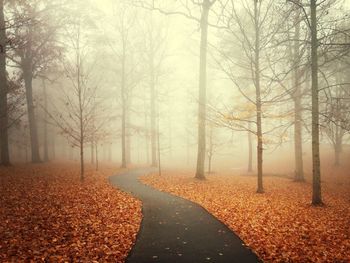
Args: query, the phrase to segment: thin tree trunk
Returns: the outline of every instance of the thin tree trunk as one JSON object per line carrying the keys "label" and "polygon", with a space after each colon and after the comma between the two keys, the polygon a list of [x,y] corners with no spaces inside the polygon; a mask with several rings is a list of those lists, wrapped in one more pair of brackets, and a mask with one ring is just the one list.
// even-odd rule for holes
{"label": "thin tree trunk", "polygon": [[121,166],[122,168],[126,168],[127,167],[126,156],[126,131],[125,110],[123,105],[122,114],[122,147],[122,162]]}
{"label": "thin tree trunk", "polygon": [[27,164],[29,159],[28,156],[28,148],[26,144],[25,147],[25,161]]}
{"label": "thin tree trunk", "polygon": [[79,24],[78,32],[77,45],[77,49],[76,53],[77,57],[76,59],[77,65],[76,64],[77,70],[77,84],[78,90],[79,110],[79,114],[80,134],[80,163],[81,169],[80,178],[82,182],[84,179],[85,172],[84,157],[84,142],[85,138],[84,129],[84,115],[83,100],[82,96],[83,96],[82,90],[81,75],[82,74],[81,69],[80,45],[80,26]]}
{"label": "thin tree trunk", "polygon": [[208,174],[211,174],[212,172],[212,155],[209,155],[208,158]]}
{"label": "thin tree trunk", "polygon": [[26,96],[27,106],[29,125],[30,132],[31,154],[32,162],[35,163],[41,162],[39,151],[39,146],[37,129],[37,125],[35,115],[33,99],[32,86],[32,79],[33,81],[32,70],[30,64],[30,62],[26,59],[25,59],[23,67],[23,73],[25,82]]}
{"label": "thin tree trunk", "polygon": [[108,162],[112,162],[112,143],[109,143],[108,146]]}
{"label": "thin tree trunk", "polygon": [[252,162],[253,154],[252,139],[251,130],[250,132],[251,127],[251,123],[247,124],[249,125],[248,138],[248,173],[251,173],[253,170]]}
{"label": "thin tree trunk", "polygon": [[303,167],[303,160],[302,153],[303,149],[302,142],[302,121],[301,106],[300,99],[295,99],[294,104],[295,104],[294,135],[295,166],[295,175],[294,180],[297,181],[305,181]]}
{"label": "thin tree trunk", "polygon": [[95,166],[97,172],[99,168],[99,164],[98,149],[98,144],[96,141],[95,148],[95,152],[96,162],[95,160],[96,168]]}
{"label": "thin tree trunk", "polygon": [[50,135],[51,141],[51,157],[54,161],[56,158],[56,142],[55,135],[52,129],[52,128],[50,129],[51,137]]}
{"label": "thin tree trunk", "polygon": [[263,184],[263,149],[262,126],[262,107],[261,98],[260,75],[260,29],[258,13],[258,0],[254,0],[254,7],[255,29],[255,59],[254,63],[255,69],[255,82],[256,96],[257,130],[257,163],[258,177],[257,175],[258,182],[257,193],[264,193]]}
{"label": "thin tree trunk", "polygon": [[150,58],[150,85],[151,105],[151,117],[150,115],[151,121],[151,152],[152,164],[151,162],[152,167],[156,167],[157,165],[157,159],[156,154],[157,156],[156,143],[156,136],[157,132],[156,127],[156,95],[155,84],[154,67],[153,44],[153,40],[151,35],[150,37],[150,47],[151,51]]}
{"label": "thin tree trunk", "polygon": [[49,157],[48,142],[48,129],[47,125],[48,119],[48,107],[47,96],[47,92],[45,80],[42,81],[43,86],[44,104],[45,109],[44,126],[44,161],[47,162],[49,161]]}
{"label": "thin tree trunk", "polygon": [[81,170],[80,177],[81,181],[85,180],[84,179],[85,170],[84,163],[84,141],[85,140],[81,139],[80,146],[80,172]]}
{"label": "thin tree trunk", "polygon": [[[340,123],[336,123],[335,126],[335,141],[334,145],[335,159],[334,164],[335,166],[339,166],[340,164],[340,154],[342,150],[342,134],[341,127],[339,127]],[[339,106],[337,110],[338,112],[339,110]],[[338,114],[337,116],[339,116]],[[339,112],[338,113],[339,115]]]}
{"label": "thin tree trunk", "polygon": [[195,178],[200,179],[205,179],[205,168],[206,142],[206,82],[207,74],[206,70],[207,58],[207,49],[208,27],[208,19],[210,4],[209,0],[204,0],[202,5],[201,24],[200,22],[201,31],[200,54],[200,60],[199,83],[199,92],[198,115],[198,144],[197,165]]}
{"label": "thin tree trunk", "polygon": [[213,128],[210,124],[209,137],[209,141],[208,158],[208,173],[209,175],[212,171],[212,165],[213,149]]}
{"label": "thin tree trunk", "polygon": [[319,101],[318,78],[318,46],[317,31],[316,8],[317,10],[316,0],[310,0],[311,20],[311,59],[312,85],[311,90],[312,88],[312,153],[313,175],[313,186],[312,205],[318,205],[322,204],[321,187],[320,157],[319,142]]}
{"label": "thin tree trunk", "polygon": [[122,150],[122,161],[121,168],[126,168],[127,166],[126,153],[126,113],[127,115],[126,108],[126,100],[125,81],[125,47],[123,47],[122,65],[121,80],[121,88],[122,108],[122,138],[121,136],[122,144],[121,142]]}
{"label": "thin tree trunk", "polygon": [[9,145],[8,138],[8,103],[7,99],[8,89],[7,77],[6,64],[6,29],[4,15],[4,0],[0,0],[0,142],[1,152],[0,150],[1,158],[1,164],[6,166],[11,164],[10,163]]}
{"label": "thin tree trunk", "polygon": [[94,164],[95,162],[95,153],[94,146],[94,142],[93,139],[90,145],[91,155],[91,164]]}
{"label": "thin tree trunk", "polygon": [[294,63],[293,67],[294,67],[293,75],[294,97],[293,95],[294,103],[294,141],[295,163],[295,174],[294,181],[304,181],[303,161],[302,150],[303,149],[302,144],[302,106],[301,85],[300,81],[301,77],[300,66],[300,41],[299,43],[300,35],[300,8],[298,7],[296,11],[294,24],[295,23],[294,47]]}
{"label": "thin tree trunk", "polygon": [[335,159],[334,164],[335,166],[339,166],[340,164],[340,151],[338,147],[336,146],[334,153],[335,151]]}
{"label": "thin tree trunk", "polygon": [[125,130],[126,132],[125,147],[126,163],[127,165],[131,163],[131,137],[130,120],[130,115],[129,110],[130,104],[128,104],[126,111],[126,126]]}
{"label": "thin tree trunk", "polygon": [[161,166],[161,151],[160,136],[159,121],[160,123],[159,108],[158,106],[157,127],[157,141],[158,157],[158,173],[160,177],[162,173]]}

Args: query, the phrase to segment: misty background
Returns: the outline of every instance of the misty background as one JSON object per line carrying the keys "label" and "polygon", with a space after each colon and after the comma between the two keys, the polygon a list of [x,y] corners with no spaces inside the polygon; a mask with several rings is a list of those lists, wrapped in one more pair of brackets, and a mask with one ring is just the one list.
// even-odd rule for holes
{"label": "misty background", "polygon": [[[200,28],[199,22],[180,14],[166,14],[150,8],[148,1],[52,1],[34,0],[24,2],[8,1],[5,11],[6,29],[8,37],[6,63],[11,89],[7,96],[10,104],[8,129],[10,158],[13,163],[21,162],[59,160],[80,161],[79,134],[79,93],[87,115],[83,118],[85,137],[83,158],[86,163],[113,162],[129,165],[151,165],[155,157],[158,164],[160,155],[161,167],[194,169],[197,161],[198,86]],[[230,1],[220,1],[213,6],[209,15],[207,58],[207,98],[206,171],[226,171],[244,173],[248,170],[250,157],[252,169],[256,172],[256,137],[254,124],[251,120],[255,118],[255,93],[249,57],[249,44],[244,44],[245,38],[254,40],[254,26],[250,17],[253,1],[238,1],[234,7],[238,14],[233,15]],[[294,104],[290,94],[293,87],[293,66],[289,60],[293,52],[293,4],[285,1],[261,1],[261,12],[265,15],[261,29],[265,35],[266,46],[261,53],[261,86],[264,103],[262,110],[263,128],[264,172],[294,174]],[[321,152],[329,157],[330,162],[346,162],[349,138],[348,114],[349,108],[349,46],[324,46],[320,52],[320,108]],[[346,1],[325,1],[319,13],[320,34],[327,44],[336,39],[349,40],[349,18],[350,4]],[[310,70],[301,69],[302,141],[306,173],[311,173],[311,119]],[[195,17],[200,17],[201,9],[190,1],[157,1],[160,11],[189,13]],[[39,150],[39,159],[33,158],[26,87],[32,79],[33,103]],[[300,13],[300,60],[304,66],[310,64],[309,35],[306,21]],[[339,161],[336,158],[339,139],[342,147]],[[231,24],[229,16],[240,21]],[[28,57],[32,58],[31,64],[26,68]],[[152,124],[152,102],[155,117]],[[339,114],[334,117],[335,108]],[[343,34],[334,34],[342,30]]]}

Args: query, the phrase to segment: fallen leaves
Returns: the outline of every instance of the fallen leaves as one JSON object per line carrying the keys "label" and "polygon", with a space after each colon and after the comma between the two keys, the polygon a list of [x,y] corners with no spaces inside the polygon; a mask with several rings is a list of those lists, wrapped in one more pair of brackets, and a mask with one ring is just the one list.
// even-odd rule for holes
{"label": "fallen leaves", "polygon": [[109,168],[104,168],[98,173],[88,168],[86,179],[82,184],[79,180],[79,169],[72,165],[52,164],[39,164],[0,169],[0,262],[20,262],[24,261],[43,262],[95,262],[124,262],[135,240],[141,220],[141,202],[107,184],[107,176],[114,174],[117,169]]}
{"label": "fallen leaves", "polygon": [[194,180],[190,174],[168,173],[161,177],[154,175],[143,177],[142,181],[147,184],[159,189],[188,199],[200,204],[234,231],[244,240],[245,244],[254,250],[263,261],[270,262],[350,262],[350,203],[346,196],[337,193],[328,189],[323,194],[328,204],[324,207],[313,207],[309,205],[311,198],[311,188],[309,184],[296,183],[284,178],[266,177],[264,181],[267,192],[263,194],[256,194],[256,178],[249,176],[233,176],[211,175],[209,179],[204,181]]}

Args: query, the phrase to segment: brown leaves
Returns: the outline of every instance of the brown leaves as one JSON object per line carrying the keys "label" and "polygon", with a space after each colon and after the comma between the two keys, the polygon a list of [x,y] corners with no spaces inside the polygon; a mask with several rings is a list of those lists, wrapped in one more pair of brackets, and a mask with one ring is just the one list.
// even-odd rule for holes
{"label": "brown leaves", "polygon": [[73,261],[123,262],[127,255],[135,239],[141,220],[141,203],[128,195],[113,188],[109,185],[106,177],[114,173],[116,169],[103,169],[103,172],[95,173],[89,169],[84,183],[79,182],[79,170],[72,165],[46,165],[45,164],[6,168],[0,168],[0,236],[0,261],[28,261],[43,262],[48,261],[52,262]]}
{"label": "brown leaves", "polygon": [[336,194],[331,191],[324,191],[324,196],[328,206],[322,207],[313,207],[309,205],[311,198],[311,186],[307,184],[299,184],[283,178],[265,177],[265,187],[268,191],[264,194],[256,194],[256,178],[245,176],[229,176],[211,175],[207,181],[198,181],[192,178],[192,174],[185,174],[179,175],[170,173],[161,177],[154,175],[142,178],[143,182],[165,191],[178,195],[198,203],[236,232],[244,241],[251,248],[266,262],[350,262],[350,205],[345,196]]}

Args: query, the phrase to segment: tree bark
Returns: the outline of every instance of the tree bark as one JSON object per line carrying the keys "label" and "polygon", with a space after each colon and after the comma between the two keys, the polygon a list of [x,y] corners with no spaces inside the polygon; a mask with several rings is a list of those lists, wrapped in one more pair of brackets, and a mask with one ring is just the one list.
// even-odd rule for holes
{"label": "tree bark", "polygon": [[95,167],[97,172],[99,168],[99,164],[98,149],[98,144],[96,141],[95,148],[95,153],[96,161],[95,162],[96,166]]}
{"label": "tree bark", "polygon": [[48,129],[47,124],[49,116],[48,115],[48,107],[47,96],[47,92],[45,80],[43,80],[43,86],[44,104],[45,109],[44,118],[44,161],[47,162],[49,161],[48,136]]}
{"label": "tree bark", "polygon": [[132,135],[131,137],[130,119],[130,115],[129,111],[130,105],[130,101],[127,101],[126,116],[126,128],[125,133],[126,131],[125,147],[126,163],[127,165],[131,163],[131,143]]}
{"label": "tree bark", "polygon": [[251,129],[251,125],[249,122],[248,126],[249,124],[248,139],[248,173],[249,173],[253,172],[252,163],[253,152],[252,141],[252,137],[250,129]]}
{"label": "tree bark", "polygon": [[312,154],[313,176],[313,184],[312,205],[322,205],[321,186],[320,158],[319,141],[319,101],[318,78],[318,50],[317,27],[317,22],[316,13],[317,9],[316,0],[310,0],[311,22],[311,61],[312,83],[312,142]]}
{"label": "tree bark", "polygon": [[126,106],[126,100],[125,79],[125,55],[126,57],[124,43],[123,41],[123,46],[122,63],[121,82],[121,89],[122,109],[122,134],[121,138],[122,142],[121,145],[122,149],[122,161],[121,168],[126,168],[127,166],[126,153],[126,113],[127,115]]}
{"label": "tree bark", "polygon": [[4,0],[0,0],[0,142],[1,152],[0,150],[1,158],[1,164],[6,166],[10,165],[9,143],[8,140],[8,103],[7,99],[8,89],[7,77],[6,64],[6,29],[4,15]]}
{"label": "tree bark", "polygon": [[294,68],[293,75],[294,97],[293,95],[294,103],[294,142],[295,164],[295,174],[294,181],[305,181],[304,176],[303,163],[302,148],[303,150],[302,143],[302,96],[300,78],[301,80],[300,63],[300,41],[299,43],[300,35],[300,8],[298,7],[296,11],[294,24],[295,23],[294,48]]}
{"label": "tree bark", "polygon": [[209,137],[209,141],[208,158],[208,173],[209,175],[212,171],[212,165],[213,149],[213,128],[210,124]]}
{"label": "tree bark", "polygon": [[334,151],[335,153],[335,159],[334,164],[335,166],[339,166],[340,164],[340,154],[341,152],[337,146],[336,146]]}
{"label": "tree bark", "polygon": [[78,92],[79,108],[79,113],[80,135],[80,177],[81,181],[83,181],[85,177],[85,173],[84,154],[84,145],[85,141],[84,124],[84,110],[83,99],[82,84],[81,80],[82,72],[81,66],[80,45],[80,25],[79,23],[78,32],[77,44],[76,57],[77,81]]}
{"label": "tree bark", "polygon": [[255,59],[254,64],[255,68],[254,71],[256,95],[257,130],[257,167],[258,177],[257,175],[258,182],[257,193],[264,193],[263,184],[263,149],[262,126],[262,105],[261,98],[260,75],[260,29],[258,11],[258,0],[254,0],[254,9],[255,31]]}
{"label": "tree bark", "polygon": [[[342,151],[342,137],[343,139],[342,128],[339,126],[341,125],[340,123],[336,123],[335,126],[335,130],[334,147],[335,158],[334,163],[335,166],[339,166],[340,164],[340,155]],[[339,117],[339,107],[337,107],[338,115]]]}
{"label": "tree bark", "polygon": [[151,162],[152,167],[156,167],[157,165],[157,161],[156,136],[156,132],[157,134],[156,127],[156,94],[155,85],[154,64],[153,43],[153,36],[150,36],[150,54],[149,59],[150,59],[149,63],[150,69],[150,85],[151,105],[151,117],[150,115],[151,121],[151,152],[152,164]]}
{"label": "tree bark", "polygon": [[23,62],[23,72],[25,84],[26,96],[28,116],[29,126],[30,132],[31,154],[32,162],[35,163],[41,162],[39,150],[39,146],[37,129],[37,125],[35,115],[35,109],[33,99],[32,82],[33,78],[31,64],[27,57]]}
{"label": "tree bark", "polygon": [[94,145],[94,141],[93,139],[90,145],[91,154],[90,158],[91,156],[91,164],[94,164],[95,162],[95,154]]}
{"label": "tree bark", "polygon": [[210,4],[209,0],[204,0],[202,6],[201,22],[200,25],[201,31],[200,54],[200,59],[199,82],[199,92],[198,115],[198,144],[197,165],[195,178],[200,179],[205,179],[205,168],[206,142],[206,82],[207,74],[206,70],[207,50],[208,24],[208,19]]}

